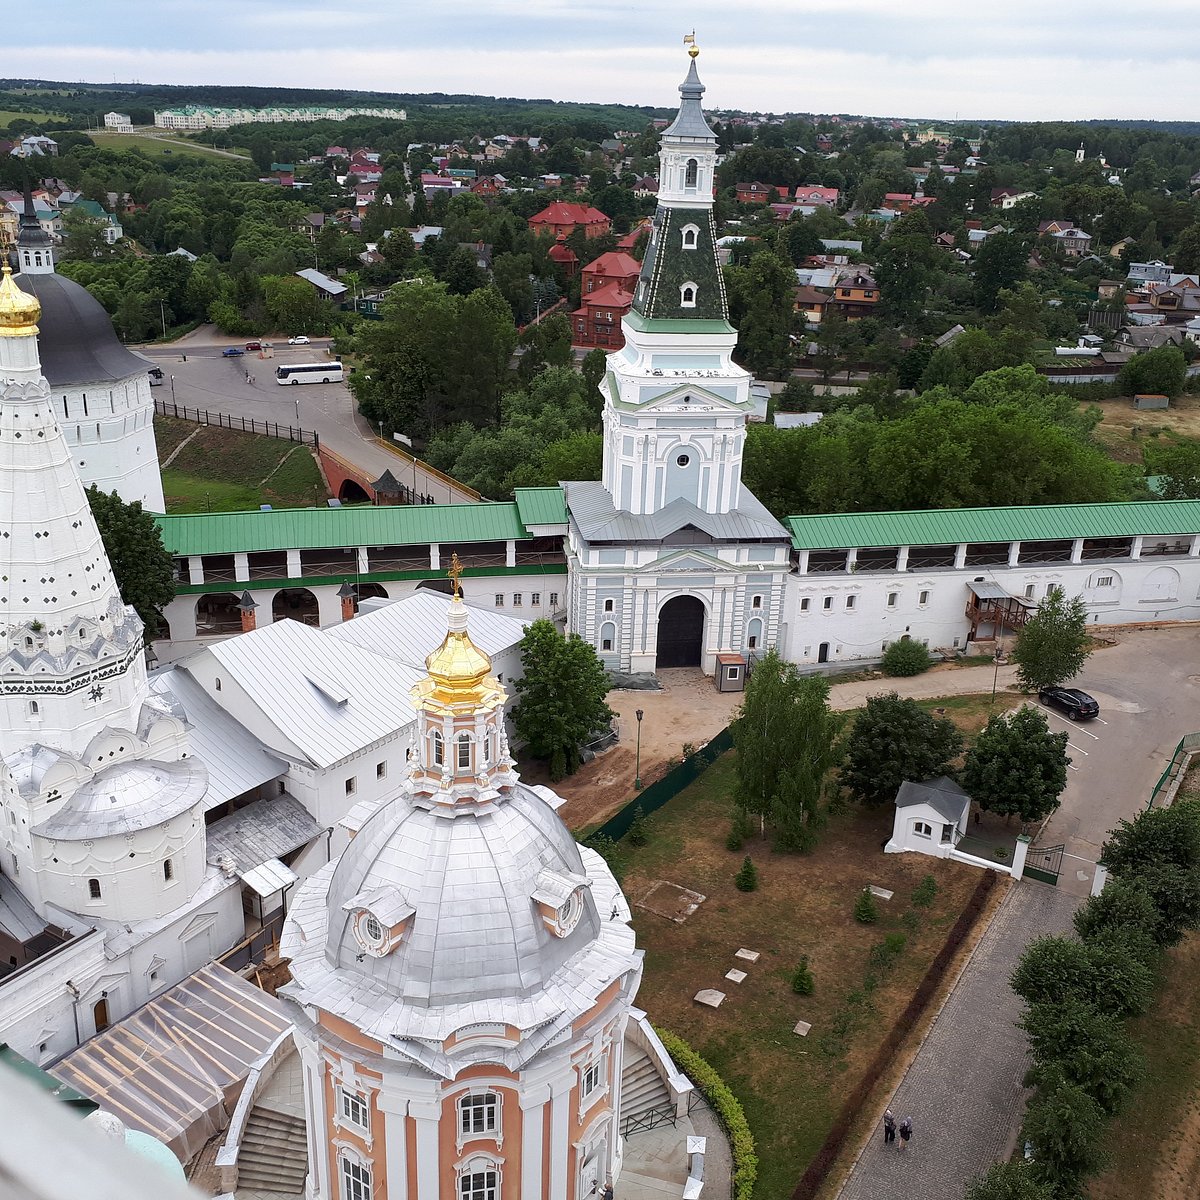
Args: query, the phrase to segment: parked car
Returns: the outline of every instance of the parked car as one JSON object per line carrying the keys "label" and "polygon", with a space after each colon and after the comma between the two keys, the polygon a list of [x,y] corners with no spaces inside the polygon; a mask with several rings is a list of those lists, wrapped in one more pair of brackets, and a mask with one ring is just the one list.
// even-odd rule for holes
{"label": "parked car", "polygon": [[1039,699],[1043,704],[1060,710],[1072,720],[1082,720],[1097,717],[1100,711],[1098,703],[1092,696],[1078,689],[1058,687],[1039,690]]}
{"label": "parked car", "polygon": [[289,337],[288,342],[289,345],[310,345],[310,338],[305,335],[297,335],[299,336]]}
{"label": "parked car", "polygon": [[262,344],[258,341],[251,341],[246,343],[244,348],[247,352],[254,351],[258,351],[262,349]]}
{"label": "parked car", "polygon": [[222,355],[226,357],[231,357],[242,356],[244,352],[242,348],[238,347],[227,347],[222,351]]}

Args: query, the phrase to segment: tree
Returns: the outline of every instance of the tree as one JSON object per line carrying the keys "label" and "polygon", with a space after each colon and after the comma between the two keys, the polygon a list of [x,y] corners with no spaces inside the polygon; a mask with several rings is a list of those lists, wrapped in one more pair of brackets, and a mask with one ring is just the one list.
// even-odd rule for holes
{"label": "tree", "polygon": [[840,782],[858,799],[870,805],[893,801],[903,781],[920,781],[946,774],[962,749],[962,736],[951,721],[931,715],[911,699],[902,699],[894,692],[869,698],[865,707],[857,716],[846,740],[846,760],[840,772]]}
{"label": "tree", "polygon": [[108,257],[113,252],[105,236],[105,224],[93,218],[80,208],[70,208],[63,215],[64,252],[67,259],[79,261],[90,261]]}
{"label": "tree", "polygon": [[878,919],[878,906],[874,896],[869,888],[864,888],[859,894],[856,901],[854,911],[854,919],[861,924],[874,924]]}
{"label": "tree", "polygon": [[926,671],[933,663],[927,648],[922,642],[910,638],[893,641],[884,653],[881,664],[884,674],[894,677],[911,677]]}
{"label": "tree", "polygon": [[1071,760],[1067,753],[1068,733],[1050,733],[1044,713],[1032,706],[1024,705],[1014,713],[993,715],[967,754],[961,777],[962,785],[969,795],[985,809],[1005,816],[1018,815],[1023,823],[1038,822],[1056,809],[1067,779],[1067,769]]}
{"label": "tree", "polygon": [[1162,477],[1161,497],[1165,499],[1200,499],[1200,444],[1192,441],[1172,440],[1148,445],[1144,451],[1147,472]]}
{"label": "tree", "polygon": [[735,878],[735,886],[739,891],[748,893],[758,889],[758,874],[757,869],[750,856],[746,855],[740,868]]}
{"label": "tree", "polygon": [[815,983],[808,956],[803,954],[792,978],[792,989],[794,993],[806,996],[812,995],[815,989]]}
{"label": "tree", "polygon": [[579,768],[581,747],[614,717],[605,701],[610,685],[606,671],[590,644],[577,635],[562,636],[551,621],[539,618],[528,627],[521,644],[522,676],[516,685],[518,700],[511,713],[515,729],[533,756],[549,763],[551,779],[558,780]]}
{"label": "tree", "polygon": [[739,364],[762,377],[777,377],[787,369],[791,360],[790,340],[795,282],[794,270],[769,250],[753,254],[748,267],[726,267],[726,278],[729,295],[730,320],[738,330],[736,354]]}
{"label": "tree", "polygon": [[1104,1115],[1102,1108],[1081,1088],[1060,1078],[1048,1086],[1044,1086],[1029,1104],[1021,1133],[1033,1145],[1034,1157],[1029,1170],[1037,1181],[1050,1187],[1055,1196],[1064,1197],[1073,1195],[1081,1179],[1095,1170],[1102,1161],[1099,1145]]}
{"label": "tree", "polygon": [[93,485],[87,491],[89,503],[123,600],[134,608],[145,627],[145,635],[148,640],[155,635],[161,623],[162,611],[176,594],[172,556],[164,546],[155,516],[144,509],[139,501],[125,502],[116,491],[106,494]]}
{"label": "tree", "polygon": [[736,798],[740,808],[759,817],[761,826],[771,822],[779,849],[806,850],[814,843],[820,799],[828,774],[840,759],[840,733],[844,718],[828,709],[828,683],[822,676],[801,676],[793,664],[785,663],[773,648],[757,663],[749,681],[739,713],[732,726],[738,780]]}
{"label": "tree", "polygon": [[1085,943],[1069,937],[1045,936],[1034,939],[1025,949],[1011,979],[1011,987],[1031,1007],[1061,1003],[1072,996],[1100,1011],[1120,1018],[1144,1012],[1150,1000],[1154,985],[1154,972],[1129,949],[1113,941]]}
{"label": "tree", "polygon": [[995,311],[999,294],[1004,289],[1009,289],[1025,277],[1028,249],[1024,236],[1017,232],[996,233],[985,239],[975,258],[974,273],[977,306],[984,312],[990,313]]}
{"label": "tree", "polygon": [[1037,691],[1062,684],[1079,673],[1090,654],[1086,629],[1087,613],[1083,600],[1077,596],[1068,600],[1062,588],[1053,585],[1047,592],[1036,612],[1021,629],[1010,654],[1017,667],[1018,682],[1024,691]]}
{"label": "tree", "polygon": [[1049,1186],[1035,1178],[1028,1164],[1022,1161],[994,1163],[983,1175],[978,1177],[968,1185],[964,1200],[1056,1200],[1055,1195]]}
{"label": "tree", "polygon": [[1149,394],[1161,394],[1176,398],[1182,391],[1186,380],[1187,361],[1179,346],[1164,345],[1137,354],[1122,366],[1116,380],[1118,391],[1124,395]]}
{"label": "tree", "polygon": [[270,276],[262,280],[264,300],[269,318],[274,328],[289,335],[307,332],[323,332],[327,324],[324,306],[316,291],[306,280],[293,276]]}
{"label": "tree", "polygon": [[1145,937],[1155,944],[1159,938],[1159,913],[1151,894],[1135,879],[1131,880],[1114,876],[1109,879],[1100,893],[1089,898],[1075,913],[1073,922],[1077,935],[1084,941],[1114,936],[1133,942]]}

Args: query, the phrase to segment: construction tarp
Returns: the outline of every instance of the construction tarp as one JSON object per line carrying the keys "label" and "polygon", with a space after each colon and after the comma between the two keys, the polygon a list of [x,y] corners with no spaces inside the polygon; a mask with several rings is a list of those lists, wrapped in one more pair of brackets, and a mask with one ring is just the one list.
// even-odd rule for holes
{"label": "construction tarp", "polygon": [[292,1023],[279,1001],[215,962],[172,987],[56,1064],[52,1074],[118,1117],[130,1127],[148,1133],[169,1146],[182,1163],[188,1162],[213,1136],[224,1129],[251,1066]]}

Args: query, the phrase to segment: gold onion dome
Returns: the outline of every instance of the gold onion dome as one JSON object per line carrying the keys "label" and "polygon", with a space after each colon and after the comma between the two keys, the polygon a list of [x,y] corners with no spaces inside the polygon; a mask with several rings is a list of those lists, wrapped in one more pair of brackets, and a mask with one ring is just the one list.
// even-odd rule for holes
{"label": "gold onion dome", "polygon": [[3,264],[3,274],[0,280],[0,329],[10,336],[34,336],[38,331],[36,323],[41,313],[40,305],[36,297],[22,290],[13,279],[11,266],[6,260]]}
{"label": "gold onion dome", "polygon": [[429,679],[417,685],[422,694],[448,704],[481,701],[498,690],[498,683],[492,677],[492,665],[490,657],[473,644],[468,632],[468,614],[458,587],[458,577],[462,569],[455,554],[450,574],[454,582],[454,593],[449,610],[448,631],[442,643],[425,659]]}

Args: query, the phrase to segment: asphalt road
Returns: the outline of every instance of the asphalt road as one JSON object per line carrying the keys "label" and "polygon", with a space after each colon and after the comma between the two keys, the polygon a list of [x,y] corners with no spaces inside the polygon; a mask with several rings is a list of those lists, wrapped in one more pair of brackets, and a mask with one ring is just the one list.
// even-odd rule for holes
{"label": "asphalt road", "polygon": [[[429,472],[423,463],[383,448],[375,441],[380,432],[359,415],[348,387],[343,384],[312,384],[283,388],[275,382],[274,369],[278,364],[325,360],[330,344],[329,338],[314,338],[307,346],[288,346],[285,339],[274,341],[275,358],[263,359],[253,350],[238,357],[224,358],[221,351],[228,346],[244,347],[246,340],[224,337],[207,325],[169,346],[151,345],[136,348],[159,365],[165,374],[163,385],[154,388],[156,398],[192,408],[314,430],[324,446],[377,479],[388,469],[403,483],[433,497],[436,503],[473,502],[474,497]],[[246,383],[247,373],[255,383]]]}

